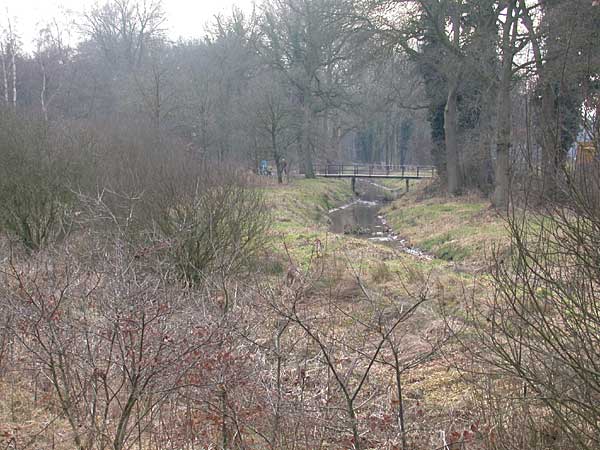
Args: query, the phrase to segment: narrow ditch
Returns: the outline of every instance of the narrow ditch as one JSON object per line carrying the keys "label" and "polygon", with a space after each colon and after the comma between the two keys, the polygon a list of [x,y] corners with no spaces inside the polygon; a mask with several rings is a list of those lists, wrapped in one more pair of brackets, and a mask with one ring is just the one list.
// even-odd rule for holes
{"label": "narrow ditch", "polygon": [[[357,189],[360,193],[357,199],[347,204],[329,211],[330,229],[333,233],[351,235],[377,242],[385,243],[392,246],[397,250],[421,259],[430,260],[434,258],[420,249],[410,246],[406,240],[402,238],[398,232],[391,227],[381,211],[384,205],[389,202],[389,188],[384,189],[380,186],[373,183],[358,180]],[[387,197],[384,191],[388,192]]]}

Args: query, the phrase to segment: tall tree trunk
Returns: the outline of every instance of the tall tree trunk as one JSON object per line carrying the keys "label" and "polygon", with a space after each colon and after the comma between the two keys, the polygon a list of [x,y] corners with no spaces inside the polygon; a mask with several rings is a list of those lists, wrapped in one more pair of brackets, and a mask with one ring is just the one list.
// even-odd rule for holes
{"label": "tall tree trunk", "polygon": [[460,194],[461,182],[458,146],[457,92],[458,88],[458,77],[453,75],[453,79],[449,82],[449,88],[447,101],[444,113],[444,122],[447,168],[447,173],[448,193],[455,195]]}
{"label": "tall tree trunk", "polygon": [[391,151],[390,140],[389,122],[387,119],[384,124],[384,147],[385,161],[385,165],[388,166],[390,165],[390,155]]}
{"label": "tall tree trunk", "polygon": [[407,118],[402,121],[399,126],[396,126],[395,137],[397,144],[399,156],[399,161],[400,165],[404,166],[406,164],[410,141],[412,134],[413,120]]}
{"label": "tall tree trunk", "polygon": [[3,44],[0,44],[0,54],[2,66],[3,83],[5,104],[8,105],[9,101],[8,82],[8,77],[6,65],[6,57],[5,48]]}
{"label": "tall tree trunk", "polygon": [[13,108],[15,108],[16,110],[17,100],[17,88],[16,81],[17,83],[16,62],[15,49],[13,45],[11,45],[12,55],[11,55],[12,77],[12,94],[13,92],[12,98]]}
{"label": "tall tree trunk", "polygon": [[161,120],[161,106],[162,108],[161,99],[161,75],[156,67],[153,66],[154,89],[153,96],[154,94],[153,121],[153,126],[158,137],[160,138]]}
{"label": "tall tree trunk", "polygon": [[9,19],[8,23],[9,43],[11,58],[11,62],[12,84],[12,100],[13,108],[17,109],[16,108],[17,100],[17,88],[16,81],[17,83],[16,62],[16,52],[17,42],[16,37],[13,31],[11,22]]}
{"label": "tall tree trunk", "polygon": [[489,86],[487,93],[481,107],[478,130],[478,164],[480,172],[478,176],[479,188],[486,189],[494,188],[494,167],[493,156],[497,152],[494,143],[497,136],[496,119],[496,115],[498,111],[497,86]]}
{"label": "tall tree trunk", "polygon": [[501,72],[498,59],[498,22],[500,11],[496,10],[497,2],[493,0],[481,0],[479,7],[479,16],[476,20],[477,35],[476,50],[480,55],[482,71],[489,76],[481,79],[483,84],[479,99],[480,109],[478,126],[476,131],[478,138],[477,159],[476,164],[480,173],[474,174],[478,187],[487,192],[494,191],[494,160],[496,152],[496,139],[497,135],[496,118],[498,110],[497,100],[498,96],[498,86],[495,80],[497,73]]}
{"label": "tall tree trunk", "polygon": [[308,95],[305,91],[303,98],[303,124],[301,148],[302,154],[302,161],[306,178],[315,178],[312,156],[312,153],[310,136],[312,125],[312,113]]}
{"label": "tall tree trunk", "polygon": [[277,131],[275,127],[276,126],[272,126],[270,131],[271,139],[271,144],[274,158],[276,166],[277,178],[279,184],[283,184],[283,168],[281,160],[281,155],[279,152],[277,141]]}
{"label": "tall tree trunk", "polygon": [[535,64],[539,79],[538,84],[541,95],[540,121],[541,135],[541,165],[543,185],[542,189],[545,196],[555,194],[559,172],[565,159],[561,154],[561,137],[560,122],[557,109],[557,97],[548,74],[550,70],[542,52],[542,44],[541,39],[536,32],[534,22],[527,9],[526,0],[519,0],[519,5],[523,14],[523,22],[528,32],[534,57]]}
{"label": "tall tree trunk", "polygon": [[335,161],[340,161],[342,158],[343,149],[342,140],[342,129],[340,124],[339,123],[339,119],[336,119],[335,138],[335,150],[336,148],[335,157]]}
{"label": "tall tree trunk", "polygon": [[560,166],[560,140],[559,133],[558,116],[556,112],[556,95],[550,83],[542,76],[540,79],[542,84],[541,105],[542,155],[542,159],[541,163],[542,167],[543,191],[548,195],[552,196],[556,190],[557,182],[557,178]]}
{"label": "tall tree trunk", "polygon": [[[455,195],[459,194],[462,186],[461,179],[459,158],[458,139],[458,92],[459,80],[458,65],[459,61],[453,61],[455,62],[450,69],[451,71],[448,82],[448,93],[447,100],[444,112],[444,124],[447,165],[447,171],[448,193]],[[452,14],[453,45],[459,49],[460,39],[460,12],[457,8]]]}
{"label": "tall tree trunk", "polygon": [[499,207],[505,207],[508,203],[508,198],[510,179],[510,158],[511,136],[511,113],[510,86],[504,86],[504,81],[501,83],[498,101],[497,149],[495,175],[495,187],[493,199],[494,206]]}
{"label": "tall tree trunk", "polygon": [[330,160],[333,147],[332,143],[333,141],[330,130],[330,124],[329,111],[325,110],[323,114],[322,127],[323,127],[322,132],[322,144],[319,146],[322,150],[322,154],[326,160]]}
{"label": "tall tree trunk", "polygon": [[497,102],[497,147],[495,181],[495,189],[493,198],[493,202],[496,207],[506,207],[508,202],[510,183],[510,158],[511,136],[511,118],[512,104],[511,99],[512,75],[512,69],[514,54],[514,41],[517,32],[516,19],[514,15],[516,4],[516,0],[509,1],[502,39],[502,51],[503,55],[501,76],[498,93]]}
{"label": "tall tree trunk", "polygon": [[40,66],[42,74],[42,82],[40,96],[41,106],[45,121],[48,122],[48,115],[46,101],[46,91],[47,79],[45,66],[43,61],[40,59]]}

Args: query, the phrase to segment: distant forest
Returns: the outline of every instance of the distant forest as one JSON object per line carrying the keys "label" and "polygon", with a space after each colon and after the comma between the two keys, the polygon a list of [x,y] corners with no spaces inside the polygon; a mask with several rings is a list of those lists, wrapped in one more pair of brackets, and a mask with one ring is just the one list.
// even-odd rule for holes
{"label": "distant forest", "polygon": [[[71,30],[53,21],[41,29],[34,53],[21,52],[18,31],[5,18],[1,44],[2,74],[0,89],[5,109],[68,130],[99,130],[106,135],[118,129],[143,131],[166,147],[183,146],[197,157],[255,169],[261,159],[271,160],[281,176],[281,159],[311,178],[315,163],[364,162],[379,164],[436,164],[444,187],[454,195],[475,188],[491,194],[496,205],[506,205],[511,183],[520,177],[536,176],[543,191],[551,192],[578,140],[598,147],[600,9],[594,0],[495,1],[489,0],[273,0],[256,5],[251,14],[235,10],[228,16],[216,16],[208,33],[190,41],[170,42],[164,33],[166,17],[159,1],[112,0],[92,8],[70,25]],[[81,41],[74,48],[66,44],[65,35],[79,33]]]}

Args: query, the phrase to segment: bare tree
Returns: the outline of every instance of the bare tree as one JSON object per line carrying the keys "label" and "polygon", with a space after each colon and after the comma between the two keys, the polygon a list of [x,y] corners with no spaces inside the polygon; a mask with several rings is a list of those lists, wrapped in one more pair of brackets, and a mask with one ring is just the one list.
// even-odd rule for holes
{"label": "bare tree", "polygon": [[263,144],[268,147],[276,165],[278,183],[283,183],[284,160],[289,154],[292,146],[297,143],[297,110],[293,106],[283,86],[276,73],[267,72],[256,80],[251,86],[251,90],[258,93],[249,97],[249,103],[247,107],[253,118],[249,125],[257,128]]}
{"label": "bare tree", "polygon": [[524,1],[519,1],[523,12],[523,23],[529,38],[533,55],[533,64],[536,70],[535,99],[534,104],[538,113],[537,135],[541,153],[542,191],[549,196],[557,194],[557,183],[562,175],[568,152],[573,143],[577,140],[581,124],[581,108],[586,94],[580,89],[597,76],[597,65],[598,53],[596,47],[590,47],[590,43],[597,40],[597,28],[599,9],[593,2],[581,1],[572,2],[558,1],[546,1],[539,4],[529,5]]}
{"label": "bare tree", "polygon": [[515,47],[518,35],[518,17],[520,13],[520,9],[516,1],[511,1],[507,4],[505,20],[502,26],[502,36],[501,40],[502,60],[501,72],[498,89],[497,110],[497,144],[495,189],[493,203],[499,207],[507,206],[510,186],[510,169],[511,127],[511,114],[512,110],[511,97],[513,74],[513,60],[518,51]]}
{"label": "bare tree", "polygon": [[294,100],[301,111],[300,144],[301,161],[306,177],[314,178],[313,155],[315,151],[314,132],[316,128],[316,114],[331,108],[331,101],[339,92],[334,84],[328,84],[327,72],[337,68],[341,69],[345,60],[349,58],[355,47],[351,44],[353,34],[347,22],[346,8],[352,8],[343,1],[326,1],[312,2],[304,0],[278,0],[266,7],[262,26],[263,36],[259,49],[266,62],[281,73],[293,90]]}
{"label": "bare tree", "polygon": [[9,102],[8,79],[8,74],[6,64],[6,59],[7,51],[5,50],[5,46],[3,42],[0,42],[0,56],[2,64],[3,85],[4,91],[4,100],[7,106]]}
{"label": "bare tree", "polygon": [[[598,203],[600,188],[597,177],[589,174],[598,170],[597,162],[589,162],[576,178],[563,174],[571,180],[561,190],[565,202],[548,204],[541,210],[529,207],[537,202],[535,188],[527,192],[526,200],[510,211],[507,223],[511,237],[511,251],[496,254],[493,274],[496,290],[490,301],[482,305],[471,304],[472,324],[478,338],[472,349],[484,366],[510,380],[517,381],[518,394],[510,401],[530,417],[525,436],[513,448],[526,448],[539,430],[541,438],[554,442],[556,448],[596,449],[600,442],[599,416],[600,380],[598,374],[600,317],[598,311]],[[499,432],[511,434],[507,422],[499,421]],[[496,395],[507,395],[500,390]]]}
{"label": "bare tree", "polygon": [[7,17],[7,26],[4,31],[0,47],[2,62],[2,69],[4,89],[4,97],[6,104],[12,103],[12,107],[16,109],[17,101],[17,71],[16,62],[18,47],[18,37],[12,23],[11,19]]}
{"label": "bare tree", "polygon": [[48,110],[49,107],[55,99],[61,92],[65,78],[67,67],[70,66],[71,50],[65,43],[63,33],[58,22],[55,20],[40,30],[37,44],[37,48],[35,56],[39,65],[41,73],[40,104],[44,118],[47,122],[49,117]]}
{"label": "bare tree", "polygon": [[152,0],[152,1],[111,0],[101,6],[97,6],[84,15],[84,22],[81,26],[83,31],[96,44],[106,60],[115,67],[124,64],[129,68],[138,67],[147,53],[149,43],[162,35],[165,18],[161,2]]}
{"label": "bare tree", "polygon": [[[415,337],[420,309],[429,298],[426,287],[420,294],[403,298],[387,298],[369,291],[358,276],[354,281],[360,291],[349,305],[331,289],[325,303],[322,298],[315,298],[311,292],[325,270],[322,262],[315,258],[309,267],[284,289],[283,295],[279,298],[269,298],[269,305],[280,319],[276,343],[280,348],[283,333],[306,341],[307,353],[301,362],[301,380],[307,391],[316,382],[317,397],[327,406],[318,408],[324,420],[331,421],[331,427],[338,428],[342,422],[351,434],[351,439],[332,438],[336,441],[356,449],[364,448],[386,438],[393,442],[391,434],[381,438],[362,416],[365,410],[372,410],[383,393],[374,382],[376,367],[392,369],[398,395],[395,413],[397,419],[390,422],[405,449],[407,430],[402,400],[402,377],[404,373],[428,360],[437,352],[448,334],[443,332],[430,340]],[[326,374],[309,376],[308,371],[322,373],[323,369]],[[335,324],[339,321],[346,323],[343,329]],[[408,348],[409,336],[412,348]],[[308,402],[303,408],[311,408]],[[343,411],[345,416],[340,416],[339,411]]]}

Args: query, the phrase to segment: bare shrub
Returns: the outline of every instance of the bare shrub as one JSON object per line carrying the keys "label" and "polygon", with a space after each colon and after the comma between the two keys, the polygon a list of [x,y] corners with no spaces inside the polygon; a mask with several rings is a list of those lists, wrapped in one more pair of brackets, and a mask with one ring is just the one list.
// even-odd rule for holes
{"label": "bare shrub", "polygon": [[67,419],[70,430],[69,436],[76,449],[130,448],[133,443],[144,444],[157,423],[156,413],[189,381],[188,376],[205,354],[212,341],[214,325],[209,315],[199,321],[197,313],[202,307],[197,295],[169,284],[166,279],[146,272],[118,245],[101,247],[103,257],[96,260],[92,268],[76,255],[86,249],[67,246],[58,251],[41,252],[26,260],[12,260],[2,273],[2,309],[13,316],[11,331],[22,351],[31,358],[46,382],[46,408]]}
{"label": "bare shrub", "polygon": [[78,189],[83,215],[76,220],[82,227],[91,227],[102,234],[113,234],[136,250],[139,257],[158,253],[175,266],[181,278],[192,284],[205,281],[209,274],[233,275],[248,266],[265,241],[269,215],[261,191],[251,186],[242,171],[226,166],[199,160],[177,141],[157,140],[153,133],[141,125],[108,123],[91,129],[93,149],[86,154],[89,177],[81,182]]}
{"label": "bare shrub", "polygon": [[517,412],[530,423],[522,439],[512,439],[511,421],[496,420],[497,434],[505,436],[510,445],[499,445],[493,448],[531,448],[532,441],[545,448],[566,449],[570,448],[595,449],[600,446],[600,380],[598,369],[600,358],[600,269],[600,210],[597,178],[568,183],[563,187],[560,201],[549,199],[543,209],[528,209],[527,197],[509,216],[507,222],[512,240],[511,255],[497,255],[493,275],[497,293],[486,306],[473,305],[473,323],[481,346],[475,354],[496,374],[503,377],[503,386],[494,389],[492,399],[502,396],[513,400],[502,410]]}
{"label": "bare shrub", "polygon": [[74,199],[69,188],[69,182],[74,171],[71,163],[59,155],[60,144],[51,133],[46,124],[34,118],[21,117],[9,111],[1,111],[0,116],[0,224],[2,229],[18,239],[27,249],[35,251],[65,235],[70,227],[70,213]]}
{"label": "bare shrub", "polygon": [[[67,125],[73,132],[73,139],[80,141],[82,165],[85,175],[81,177],[76,185],[76,189],[84,215],[79,221],[87,227],[92,226],[96,231],[115,232],[122,238],[138,242],[148,237],[145,232],[152,229],[153,216],[156,211],[156,202],[175,201],[176,192],[165,190],[163,185],[174,184],[189,187],[189,180],[199,175],[202,165],[193,159],[177,141],[159,140],[153,131],[142,123],[130,118],[119,122],[82,122]],[[158,199],[158,191],[162,197],[172,195],[167,199]]]}
{"label": "bare shrub", "polygon": [[187,191],[180,189],[173,189],[178,195],[164,197],[156,218],[162,238],[170,242],[171,256],[181,276],[188,282],[194,284],[204,281],[207,275],[212,274],[233,275],[248,267],[252,260],[262,248],[266,241],[269,216],[261,191],[248,186],[236,173],[221,176],[207,175],[204,179],[196,178],[194,186]]}
{"label": "bare shrub", "polygon": [[[262,292],[261,315],[272,319],[262,326],[271,328],[270,353],[272,368],[272,442],[284,448],[294,442],[302,442],[307,449],[330,445],[336,448],[416,448],[423,435],[415,423],[418,419],[413,406],[409,407],[403,393],[409,372],[433,359],[449,337],[442,322],[432,323],[423,313],[428,298],[427,279],[418,295],[392,296],[382,295],[366,286],[351,265],[347,269],[355,275],[349,279],[331,273],[331,267],[327,267],[328,256],[316,260],[297,277],[293,284],[284,279],[278,290]],[[355,288],[348,293],[348,283]]]}

